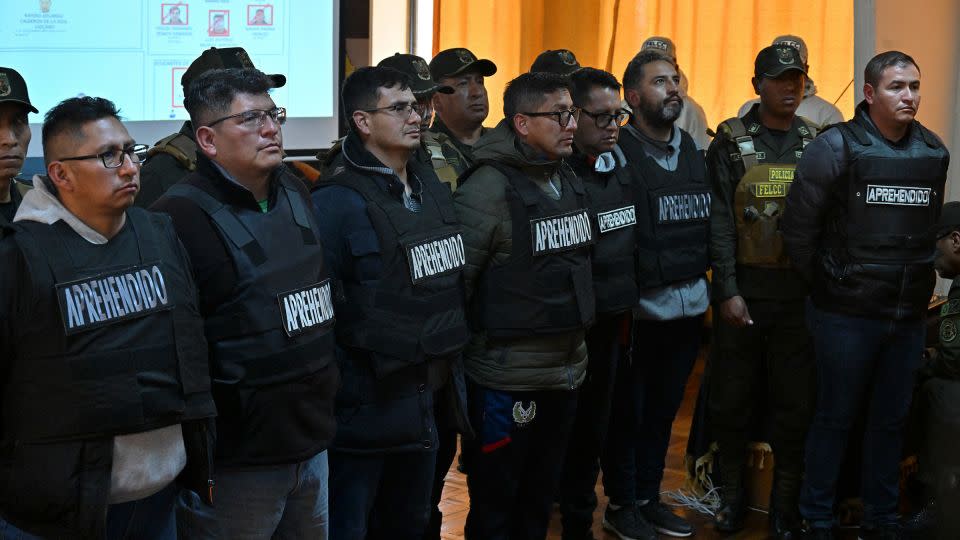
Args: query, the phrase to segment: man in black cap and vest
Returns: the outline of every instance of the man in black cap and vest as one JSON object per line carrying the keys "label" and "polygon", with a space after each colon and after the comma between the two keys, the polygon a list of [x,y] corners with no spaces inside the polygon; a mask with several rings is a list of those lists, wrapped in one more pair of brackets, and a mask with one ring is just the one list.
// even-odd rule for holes
{"label": "man in black cap and vest", "polygon": [[432,167],[417,160],[415,154],[421,143],[420,109],[406,74],[388,67],[360,68],[348,77],[342,88],[342,107],[351,129],[342,146],[343,167],[331,176],[323,178],[312,194],[331,271],[338,284],[337,358],[344,379],[335,401],[339,429],[331,453],[331,537],[344,540],[382,539],[421,540],[429,522],[440,433],[467,429],[461,355],[469,336],[464,309],[463,269],[465,260],[463,236],[454,211],[450,190],[438,180]]}
{"label": "man in black cap and vest", "polygon": [[434,105],[437,118],[430,130],[449,136],[449,144],[444,144],[444,154],[453,164],[460,175],[474,164],[473,147],[486,130],[482,125],[489,113],[489,101],[483,78],[494,75],[497,71],[496,65],[488,59],[478,59],[470,50],[463,48],[452,48],[440,52],[431,61],[429,65],[433,80],[442,86],[449,86],[455,90],[452,94],[435,94]]}
{"label": "man in black cap and vest", "polygon": [[712,184],[711,249],[715,330],[714,351],[708,378],[708,423],[719,448],[721,510],[714,519],[718,530],[729,534],[743,527],[746,506],[743,476],[751,426],[758,422],[758,392],[765,388],[772,427],[769,440],[776,458],[769,525],[774,538],[795,540],[799,527],[797,504],[803,464],[803,445],[813,408],[814,369],[810,338],[804,320],[804,300],[808,289],[801,275],[790,264],[783,249],[780,221],[789,212],[785,203],[797,162],[816,133],[813,125],[795,113],[803,94],[805,70],[797,48],[785,45],[764,47],[756,57],[753,85],[761,100],[744,116],[723,121],[707,153],[708,176]]}
{"label": "man in black cap and vest", "polygon": [[275,537],[327,538],[327,448],[334,433],[333,400],[338,380],[333,354],[333,291],[325,269],[318,226],[303,184],[282,167],[282,126],[287,111],[275,105],[268,93],[275,81],[252,67],[208,71],[192,81],[186,100],[199,151],[197,170],[164,194],[151,209],[170,214],[190,256],[198,286],[218,410],[216,455],[218,496],[213,510],[191,499],[183,500],[184,537],[267,538]]}
{"label": "man in black cap and vest", "polygon": [[[143,208],[148,208],[172,186],[197,169],[197,146],[194,137],[194,128],[189,120],[184,122],[180,130],[158,141],[150,148],[147,160],[142,168],[141,181],[142,188],[135,204]],[[216,69],[233,68],[255,68],[245,50],[240,47],[221,48],[211,47],[192,62],[181,78],[181,82],[185,99],[191,82],[205,72]],[[285,86],[286,79],[285,75],[275,74],[270,76],[274,89]]]}
{"label": "man in black cap and vest", "polygon": [[208,426],[215,412],[208,371],[207,349],[188,257],[168,218],[131,207],[139,185],[139,167],[147,145],[137,145],[120,122],[115,104],[102,98],[84,97],[65,100],[47,112],[43,128],[43,147],[48,176],[34,176],[35,187],[26,194],[13,223],[2,226],[0,237],[0,356],[5,364],[0,395],[3,404],[0,440],[0,536],[7,538],[137,538],[171,540],[177,538],[174,509],[179,483],[209,503],[212,491]]}
{"label": "man in black cap and vest", "polygon": [[565,49],[543,51],[531,65],[530,72],[539,72],[554,73],[565,76],[568,76],[582,69],[582,67],[572,51]]}
{"label": "man in black cap and vest", "polygon": [[921,359],[925,337],[925,317],[934,284],[935,228],[943,200],[949,154],[940,139],[914,119],[920,104],[920,70],[911,56],[899,51],[888,51],[871,58],[864,71],[864,101],[857,105],[854,118],[828,130],[809,146],[797,169],[797,178],[787,200],[789,210],[783,222],[784,238],[792,261],[811,284],[808,320],[814,339],[818,387],[816,410],[806,447],[806,470],[799,508],[814,538],[831,538],[836,481],[852,423],[863,410],[867,413],[863,446],[861,492],[865,508],[859,537],[866,539],[900,539],[898,508],[899,468],[902,445],[902,430],[911,400],[915,371]]}
{"label": "man in black cap and vest", "polygon": [[25,81],[17,71],[11,68],[0,67],[0,224],[12,221],[21,200],[21,195],[16,186],[15,178],[20,172],[24,163],[31,136],[28,118],[28,112],[39,112],[30,102]]}
{"label": "man in black cap and vest", "polygon": [[471,502],[465,530],[466,539],[489,540],[513,538],[544,539],[576,411],[577,389],[583,382],[587,359],[585,331],[594,321],[595,303],[590,252],[596,233],[587,205],[585,188],[565,160],[572,152],[579,111],[573,104],[567,78],[553,73],[526,73],[509,82],[504,95],[504,119],[478,142],[475,151],[479,166],[463,177],[454,200],[464,232],[467,259],[466,284],[474,337],[465,355],[471,423],[478,437],[463,444],[467,459],[467,480]]}
{"label": "man in black cap and vest", "polygon": [[637,286],[632,359],[617,379],[607,447],[603,457],[604,489],[611,501],[604,515],[604,527],[623,538],[655,539],[659,533],[675,536],[690,536],[694,530],[688,522],[673,513],[659,497],[672,425],[700,347],[704,314],[710,302],[705,274],[708,267],[709,224],[711,196],[702,155],[691,136],[676,124],[685,104],[679,91],[680,77],[674,58],[656,50],[643,50],[631,60],[624,73],[624,95],[633,112],[629,123],[621,130],[620,143],[634,176],[637,207]]}
{"label": "man in black cap and vest", "polygon": [[[590,537],[593,513],[597,504],[595,488],[599,471],[599,458],[606,435],[616,368],[627,348],[624,343],[632,316],[631,311],[636,301],[635,250],[636,210],[631,176],[623,153],[617,144],[620,127],[627,119],[627,113],[621,109],[620,84],[611,73],[592,68],[579,68],[569,75],[573,104],[580,109],[580,122],[574,135],[574,150],[568,161],[585,186],[596,232],[592,259],[597,318],[585,337],[589,358],[584,383],[579,387],[576,418],[568,446],[559,493],[564,539],[583,540]],[[563,62],[563,52],[548,51],[540,56],[560,61],[535,63],[534,67],[562,74],[570,68],[569,62]]]}

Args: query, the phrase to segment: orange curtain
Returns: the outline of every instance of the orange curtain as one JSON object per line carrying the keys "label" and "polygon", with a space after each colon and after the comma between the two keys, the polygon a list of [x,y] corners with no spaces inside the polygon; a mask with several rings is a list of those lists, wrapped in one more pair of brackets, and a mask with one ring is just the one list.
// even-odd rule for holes
{"label": "orange curtain", "polygon": [[583,65],[606,69],[620,78],[625,67],[647,37],[657,35],[669,37],[676,43],[679,64],[689,80],[688,93],[704,107],[710,126],[734,115],[745,101],[755,96],[750,82],[755,54],[780,34],[799,34],[808,44],[810,75],[818,87],[818,95],[831,102],[835,101],[846,118],[853,112],[853,0],[812,0],[805,2],[758,0],[435,0],[434,52],[452,47],[467,47],[480,57],[492,59],[498,66],[498,73],[487,80],[492,110],[486,124],[493,125],[502,118],[502,91],[507,81],[528,70],[537,55],[547,49],[570,48]]}

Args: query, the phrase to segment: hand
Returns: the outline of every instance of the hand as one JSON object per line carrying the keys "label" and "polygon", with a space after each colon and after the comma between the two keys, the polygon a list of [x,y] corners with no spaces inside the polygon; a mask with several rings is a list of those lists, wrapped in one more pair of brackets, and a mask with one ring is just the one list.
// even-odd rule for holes
{"label": "hand", "polygon": [[720,303],[720,314],[724,321],[731,326],[741,328],[749,325],[753,325],[753,321],[750,315],[746,304],[742,296],[734,296]]}

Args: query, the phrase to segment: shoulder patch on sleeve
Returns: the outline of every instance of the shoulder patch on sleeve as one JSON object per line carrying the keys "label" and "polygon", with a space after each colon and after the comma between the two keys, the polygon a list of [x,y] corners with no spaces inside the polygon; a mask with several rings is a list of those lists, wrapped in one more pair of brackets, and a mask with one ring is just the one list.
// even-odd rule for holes
{"label": "shoulder patch on sleeve", "polygon": [[939,338],[942,343],[949,343],[955,340],[958,332],[957,328],[956,319],[944,319],[941,323],[939,329]]}

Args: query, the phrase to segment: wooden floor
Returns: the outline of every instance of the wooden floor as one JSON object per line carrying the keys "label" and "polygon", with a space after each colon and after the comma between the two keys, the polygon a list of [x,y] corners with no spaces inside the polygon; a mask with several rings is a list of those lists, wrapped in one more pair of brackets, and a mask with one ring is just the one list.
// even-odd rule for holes
{"label": "wooden floor", "polygon": [[[671,491],[682,487],[685,479],[683,460],[698,390],[703,371],[705,355],[701,354],[687,387],[683,403],[673,428],[662,489]],[[458,472],[454,467],[448,473],[440,507],[444,517],[441,536],[444,540],[462,540],[465,521],[469,507],[469,498],[464,475]],[[683,508],[677,512],[691,521],[697,529],[692,538],[709,540],[725,538],[740,540],[759,540],[768,538],[766,515],[758,512],[750,512],[746,529],[735,535],[725,536],[714,530],[709,517]],[[594,519],[594,536],[599,540],[616,540],[615,536],[604,531],[601,525],[601,517],[607,501],[599,482],[596,489],[600,504]],[[560,540],[560,528],[559,515],[555,511],[551,519],[548,540]],[[856,530],[849,530],[838,536],[843,540],[853,540],[857,539]]]}

